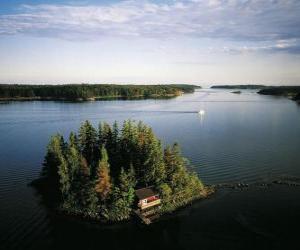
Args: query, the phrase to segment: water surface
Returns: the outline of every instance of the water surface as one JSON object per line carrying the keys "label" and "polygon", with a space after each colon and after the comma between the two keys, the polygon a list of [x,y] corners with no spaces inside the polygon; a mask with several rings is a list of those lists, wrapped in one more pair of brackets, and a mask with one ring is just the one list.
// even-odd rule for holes
{"label": "water surface", "polygon": [[[300,106],[288,99],[257,95],[254,91],[243,91],[240,95],[221,90],[202,90],[173,99],[161,100],[124,100],[75,103],[46,101],[12,102],[0,105],[0,239],[4,249],[49,248],[57,247],[63,240],[62,232],[59,228],[66,228],[72,232],[67,238],[71,240],[73,232],[78,237],[82,234],[83,240],[78,242],[77,247],[85,243],[84,239],[89,240],[88,249],[98,248],[101,240],[91,243],[89,227],[74,227],[50,215],[46,208],[40,204],[40,198],[27,184],[38,176],[50,135],[58,132],[67,137],[71,130],[77,130],[81,123],[88,118],[95,126],[100,121],[112,122],[127,119],[141,120],[150,125],[166,145],[175,141],[180,143],[183,153],[190,161],[193,168],[207,184],[234,182],[243,182],[252,183],[280,176],[293,176],[300,177]],[[192,239],[193,244],[197,245],[197,238],[192,230],[175,232],[170,227],[160,231],[155,231],[155,235],[160,232],[165,245],[179,234],[183,241],[180,246]],[[124,228],[99,230],[107,237],[112,234],[121,235],[128,235],[127,245],[131,243],[129,235],[138,231],[136,224]],[[145,240],[150,236],[153,229],[143,229]],[[112,249],[122,249],[117,243],[113,243]],[[198,110],[205,110],[205,115],[199,115]],[[186,217],[177,223],[187,223]],[[196,213],[194,217],[199,219],[200,214]],[[189,232],[191,236],[181,237]]]}

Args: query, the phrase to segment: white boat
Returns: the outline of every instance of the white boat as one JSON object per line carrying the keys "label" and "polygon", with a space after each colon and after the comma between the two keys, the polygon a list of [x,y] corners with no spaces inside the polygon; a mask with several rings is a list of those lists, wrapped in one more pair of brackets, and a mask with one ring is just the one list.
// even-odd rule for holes
{"label": "white boat", "polygon": [[205,114],[205,111],[204,110],[200,110],[198,113],[198,114],[203,115]]}

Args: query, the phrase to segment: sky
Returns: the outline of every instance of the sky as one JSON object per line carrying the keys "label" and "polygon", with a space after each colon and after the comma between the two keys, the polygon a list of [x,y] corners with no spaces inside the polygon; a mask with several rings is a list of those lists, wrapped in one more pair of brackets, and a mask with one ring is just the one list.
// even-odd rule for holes
{"label": "sky", "polygon": [[163,1],[155,0],[81,0],[77,1],[39,0],[11,0],[9,1],[0,1],[0,83],[38,84],[53,83],[128,83],[137,84],[180,83],[205,85],[220,84],[255,84],[278,85],[300,85],[300,0],[182,0],[178,1],[170,0]]}

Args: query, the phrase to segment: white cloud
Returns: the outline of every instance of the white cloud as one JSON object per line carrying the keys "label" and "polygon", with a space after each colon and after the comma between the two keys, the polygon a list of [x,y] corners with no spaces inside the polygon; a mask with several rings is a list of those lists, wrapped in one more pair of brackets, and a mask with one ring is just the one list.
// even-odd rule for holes
{"label": "white cloud", "polygon": [[[186,36],[200,38],[207,38],[240,41],[268,42],[272,45],[278,41],[299,41],[300,35],[300,0],[267,0],[263,1],[257,0],[203,0],[175,1],[171,3],[154,3],[150,1],[138,1],[124,1],[108,5],[83,6],[61,5],[22,5],[17,14],[0,15],[0,35],[8,35],[23,34],[37,36],[56,37],[64,39],[96,39],[102,36],[134,36],[156,38],[182,37]],[[277,48],[282,49],[288,42],[284,44],[278,43]]]}

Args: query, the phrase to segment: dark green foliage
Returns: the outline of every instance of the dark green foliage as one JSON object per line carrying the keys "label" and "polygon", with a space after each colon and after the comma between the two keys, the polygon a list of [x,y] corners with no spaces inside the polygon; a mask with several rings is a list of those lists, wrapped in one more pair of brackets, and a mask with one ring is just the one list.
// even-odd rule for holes
{"label": "dark green foliage", "polygon": [[97,98],[122,97],[126,98],[135,97],[147,97],[170,96],[174,96],[178,95],[182,92],[189,93],[193,92],[198,86],[192,85],[177,84],[167,85],[124,85],[102,84],[77,84],[55,85],[28,85],[6,84],[0,84],[0,98],[32,98],[44,100],[50,99],[65,100],[83,100],[93,98]]}
{"label": "dark green foliage", "polygon": [[120,131],[116,122],[111,126],[106,123],[100,123],[98,133],[89,121],[85,121],[79,129],[79,136],[72,132],[69,137],[69,142],[65,143],[61,135],[52,136],[46,152],[43,175],[50,180],[56,190],[60,193],[62,209],[70,213],[75,213],[92,218],[118,221],[130,218],[132,210],[136,208],[135,199],[135,189],[152,185],[159,191],[162,198],[162,212],[171,211],[177,207],[185,204],[196,198],[201,197],[201,192],[205,189],[196,175],[187,170],[186,161],[181,155],[178,143],[163,150],[160,140],[155,136],[151,128],[141,122],[137,123],[129,120],[124,122]]}
{"label": "dark green foliage", "polygon": [[79,130],[79,140],[80,150],[82,154],[85,158],[89,164],[93,165],[96,162],[94,162],[97,158],[97,135],[96,131],[89,121],[85,121],[81,126]]}
{"label": "dark green foliage", "polygon": [[114,221],[119,221],[127,219],[130,217],[135,197],[134,191],[135,192],[134,188],[136,184],[136,182],[133,168],[130,168],[127,173],[122,167],[118,181],[119,185],[114,187],[113,189],[111,198],[111,202],[109,206],[109,213],[107,213],[108,219]]}
{"label": "dark green foliage", "polygon": [[64,143],[61,135],[57,134],[57,135],[52,136],[48,145],[44,163],[44,167],[42,171],[42,176],[47,177],[51,180],[53,189],[53,191],[57,192],[60,188],[60,182],[59,169],[62,164],[62,160],[64,159],[63,154]]}
{"label": "dark green foliage", "polygon": [[99,162],[96,174],[96,178],[95,189],[98,196],[101,200],[106,200],[111,190],[111,186],[112,186],[111,182],[110,173],[110,169],[108,161],[108,157],[107,152],[104,146],[102,146],[101,151],[101,159]]}
{"label": "dark green foliage", "polygon": [[77,135],[73,132],[71,132],[69,138],[69,145],[77,149],[78,149],[78,140]]}
{"label": "dark green foliage", "polygon": [[296,101],[299,101],[300,99],[300,86],[279,86],[275,87],[270,87],[263,89],[257,92],[260,94],[266,95],[283,96],[289,97]]}
{"label": "dark green foliage", "polygon": [[58,171],[60,183],[60,186],[61,192],[64,198],[66,198],[68,195],[70,191],[70,187],[71,183],[70,176],[71,175],[67,160],[61,154],[60,159],[60,164],[58,167]]}

